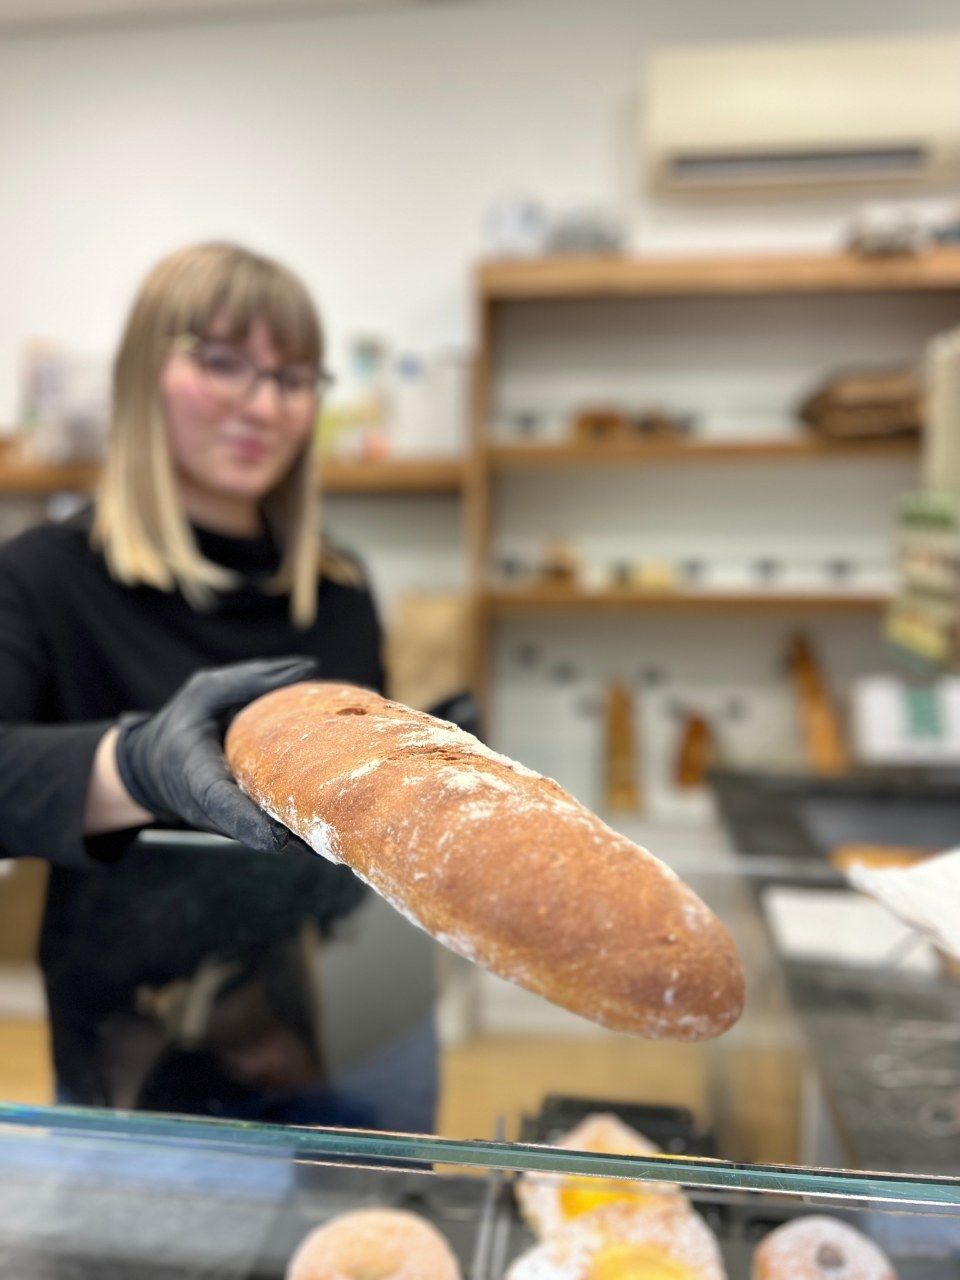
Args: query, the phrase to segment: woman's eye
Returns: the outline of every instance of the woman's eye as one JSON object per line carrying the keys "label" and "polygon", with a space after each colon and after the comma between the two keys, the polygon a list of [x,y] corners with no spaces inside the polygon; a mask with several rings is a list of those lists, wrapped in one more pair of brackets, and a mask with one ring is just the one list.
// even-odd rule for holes
{"label": "woman's eye", "polygon": [[236,354],[228,351],[208,350],[199,352],[200,363],[208,372],[229,376],[237,376],[242,375],[245,369],[244,361]]}
{"label": "woman's eye", "polygon": [[290,369],[280,369],[277,373],[277,381],[283,391],[295,394],[306,392],[312,388],[315,382],[313,374],[304,370]]}

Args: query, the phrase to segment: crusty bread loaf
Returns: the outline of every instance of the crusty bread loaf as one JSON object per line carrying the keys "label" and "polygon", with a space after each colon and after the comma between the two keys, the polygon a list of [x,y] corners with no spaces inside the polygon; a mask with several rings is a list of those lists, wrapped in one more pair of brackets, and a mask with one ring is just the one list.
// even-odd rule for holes
{"label": "crusty bread loaf", "polygon": [[610,828],[555,783],[490,750],[459,728],[356,687],[316,682],[284,687],[257,700],[236,717],[225,740],[228,762],[244,791],[324,857],[345,863],[395,907],[446,946],[505,978],[612,1029],[653,1037],[695,1040],[719,1034],[734,1022],[742,1009],[743,976],[735,949],[724,927],[667,866]]}

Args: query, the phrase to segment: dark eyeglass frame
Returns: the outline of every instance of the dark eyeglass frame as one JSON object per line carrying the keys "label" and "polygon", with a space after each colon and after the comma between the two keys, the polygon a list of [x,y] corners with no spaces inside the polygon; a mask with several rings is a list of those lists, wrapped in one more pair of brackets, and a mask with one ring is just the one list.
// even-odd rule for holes
{"label": "dark eyeglass frame", "polygon": [[[261,379],[273,380],[277,388],[278,395],[282,403],[287,403],[289,397],[296,393],[281,381],[285,372],[293,368],[303,371],[307,366],[301,365],[280,365],[273,368],[264,368],[257,365],[236,343],[224,338],[204,337],[189,332],[175,336],[173,343],[174,348],[196,359],[201,368],[206,373],[199,358],[203,349],[215,347],[228,350],[249,372],[249,383],[244,393],[239,396],[238,403],[244,403],[252,397]],[[335,377],[325,369],[321,368],[315,371],[310,393],[319,397],[335,383]]]}

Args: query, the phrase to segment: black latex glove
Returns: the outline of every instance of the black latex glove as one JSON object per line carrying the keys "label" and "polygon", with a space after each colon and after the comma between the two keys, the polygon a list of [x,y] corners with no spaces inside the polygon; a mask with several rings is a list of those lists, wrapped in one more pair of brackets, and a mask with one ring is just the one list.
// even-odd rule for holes
{"label": "black latex glove", "polygon": [[162,822],[230,836],[252,849],[267,852],[303,850],[307,847],[278,822],[268,816],[240,791],[228,768],[222,748],[224,730],[232,714],[256,698],[272,690],[311,677],[317,666],[311,659],[287,658],[237,663],[198,672],[156,713],[132,713],[121,718],[115,753],[120,777],[132,799]]}

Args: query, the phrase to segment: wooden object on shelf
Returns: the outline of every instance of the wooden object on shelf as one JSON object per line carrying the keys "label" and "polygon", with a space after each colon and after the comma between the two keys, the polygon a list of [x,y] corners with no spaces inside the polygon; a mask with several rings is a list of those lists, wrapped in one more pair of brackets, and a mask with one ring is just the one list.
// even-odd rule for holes
{"label": "wooden object on shelf", "polygon": [[611,589],[619,589],[637,592],[669,592],[680,588],[680,578],[677,567],[671,560],[628,560],[611,565],[609,576]]}
{"label": "wooden object on shelf", "polygon": [[641,808],[640,790],[637,783],[638,765],[634,720],[634,709],[631,691],[621,682],[614,681],[609,684],[606,691],[604,714],[604,805],[609,811],[639,813]]}
{"label": "wooden object on shelf", "polygon": [[708,773],[717,761],[717,746],[710,724],[704,715],[698,712],[691,712],[685,717],[681,731],[673,772],[673,783],[679,789],[684,790],[704,787]]}
{"label": "wooden object on shelf", "polygon": [[808,638],[798,633],[791,641],[788,656],[788,666],[796,697],[798,717],[808,765],[815,773],[830,776],[840,775],[847,772],[850,766],[849,754],[838,711],[830,693],[818,659]]}
{"label": "wooden object on shelf", "polygon": [[800,418],[825,439],[858,439],[881,438],[905,434],[919,436],[925,414],[923,391],[919,378],[912,370],[867,370],[836,375],[804,401],[800,409]]}
{"label": "wooden object on shelf", "polygon": [[598,446],[630,438],[633,434],[633,422],[629,415],[623,411],[615,408],[595,407],[583,409],[575,415],[570,427],[570,433],[574,441],[583,444]]}
{"label": "wooden object on shelf", "polygon": [[673,414],[658,408],[650,408],[640,413],[634,420],[635,431],[643,438],[660,440],[669,439],[680,439],[686,436],[692,425],[692,418]]}
{"label": "wooden object on shelf", "polygon": [[619,408],[600,406],[581,410],[573,419],[570,430],[573,442],[577,445],[598,448],[639,439],[681,439],[686,433],[689,425],[686,419],[673,415],[659,408],[650,408],[634,416]]}
{"label": "wooden object on shelf", "polygon": [[554,539],[547,543],[543,550],[538,568],[539,573],[544,582],[569,588],[574,587],[579,579],[582,570],[581,557],[573,546],[561,539]]}

